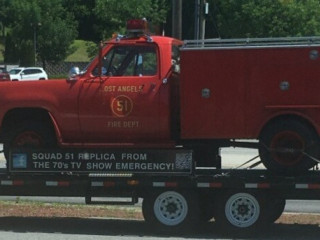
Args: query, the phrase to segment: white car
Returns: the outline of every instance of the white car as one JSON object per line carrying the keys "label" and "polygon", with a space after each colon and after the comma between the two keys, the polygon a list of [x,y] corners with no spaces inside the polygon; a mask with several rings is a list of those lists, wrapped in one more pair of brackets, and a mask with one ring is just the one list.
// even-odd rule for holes
{"label": "white car", "polygon": [[17,67],[19,68],[12,68],[9,72],[10,77],[12,81],[20,81],[39,80],[46,80],[48,79],[48,75],[47,74],[43,69],[44,68],[34,67],[25,67],[27,68],[21,67]]}

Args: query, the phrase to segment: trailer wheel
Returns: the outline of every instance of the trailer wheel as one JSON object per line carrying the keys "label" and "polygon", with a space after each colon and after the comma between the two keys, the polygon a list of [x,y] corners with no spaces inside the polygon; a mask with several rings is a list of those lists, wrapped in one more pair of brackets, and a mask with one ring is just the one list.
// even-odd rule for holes
{"label": "trailer wheel", "polygon": [[314,130],[301,122],[290,119],[274,122],[268,125],[261,133],[260,140],[261,145],[259,151],[261,160],[267,169],[277,173],[289,173],[298,174],[306,171],[316,165],[315,161],[311,159],[308,155],[316,158],[320,158],[320,140]]}
{"label": "trailer wheel", "polygon": [[170,229],[174,229],[178,227],[184,227],[198,220],[198,205],[194,194],[180,192],[174,191],[166,191],[152,194],[144,198],[142,206],[142,211],[145,221],[153,225],[158,225],[159,228]]}
{"label": "trailer wheel", "polygon": [[4,153],[7,160],[9,159],[9,152],[11,148],[18,147],[28,147],[32,148],[56,146],[56,140],[54,132],[51,128],[40,122],[32,122],[26,121],[28,122],[23,122],[17,127],[6,131],[4,135]]}
{"label": "trailer wheel", "polygon": [[259,226],[262,218],[262,213],[261,201],[258,196],[250,193],[240,192],[235,193],[228,193],[217,198],[216,210],[216,214],[215,218],[218,225],[229,230],[250,229],[254,228]]}

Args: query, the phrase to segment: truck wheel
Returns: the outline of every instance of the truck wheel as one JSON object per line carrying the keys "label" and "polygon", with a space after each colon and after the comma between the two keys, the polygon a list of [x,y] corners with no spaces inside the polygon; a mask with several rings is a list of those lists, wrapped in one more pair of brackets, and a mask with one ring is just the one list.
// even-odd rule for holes
{"label": "truck wheel", "polygon": [[198,221],[198,215],[199,213],[197,207],[198,205],[194,194],[186,193],[182,193],[175,191],[165,191],[150,195],[144,198],[142,206],[142,211],[145,221],[153,225],[156,225],[160,228],[169,230],[187,226],[196,221]]}
{"label": "truck wheel", "polygon": [[276,198],[274,199],[269,199],[266,204],[266,221],[269,223],[274,223],[282,214],[285,208],[286,202],[286,200],[281,198]]}
{"label": "truck wheel", "polygon": [[4,153],[7,160],[9,159],[9,152],[11,148],[18,147],[28,147],[32,148],[47,147],[51,147],[56,145],[56,140],[55,135],[53,129],[46,125],[40,122],[23,122],[17,127],[6,131],[4,135]]}
{"label": "truck wheel", "polygon": [[266,127],[261,134],[259,151],[261,160],[267,169],[277,173],[287,173],[298,174],[306,171],[316,165],[316,162],[307,155],[309,155],[315,158],[320,158],[320,143],[319,136],[308,126],[298,121],[288,119],[287,121],[275,122]]}
{"label": "truck wheel", "polygon": [[240,192],[235,193],[228,193],[217,198],[216,210],[215,219],[217,224],[223,228],[230,230],[248,229],[252,229],[259,226],[261,221],[262,211],[261,202],[256,195],[250,193]]}

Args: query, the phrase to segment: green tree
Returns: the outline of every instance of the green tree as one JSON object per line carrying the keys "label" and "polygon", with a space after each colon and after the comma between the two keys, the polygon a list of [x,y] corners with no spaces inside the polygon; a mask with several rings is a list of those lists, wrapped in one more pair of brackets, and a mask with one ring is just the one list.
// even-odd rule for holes
{"label": "green tree", "polygon": [[73,15],[67,12],[63,7],[60,0],[37,0],[41,10],[41,27],[39,28],[38,41],[39,56],[44,65],[46,61],[57,62],[64,60],[72,51],[70,47],[72,43],[77,37],[77,24],[74,20]]}
{"label": "green tree", "polygon": [[216,8],[215,13],[219,28],[220,33],[222,38],[241,37],[280,37],[299,36],[320,35],[320,9],[319,0],[214,0],[210,0]]}
{"label": "green tree", "polygon": [[38,60],[42,61],[44,68],[46,62],[57,62],[63,60],[69,53],[70,48],[69,47],[77,35],[76,27],[77,27],[72,15],[65,10],[62,5],[62,0],[11,0],[11,9],[14,9],[13,16],[13,20],[10,25],[11,29],[11,38],[16,51],[19,59],[15,59],[22,65],[30,65],[34,64],[34,56],[35,48],[37,51],[37,56]]}
{"label": "green tree", "polygon": [[2,36],[5,36],[5,28],[8,26],[11,21],[10,14],[9,15],[10,7],[10,0],[0,0],[0,7],[1,5],[0,12],[0,27],[2,34]]}
{"label": "green tree", "polygon": [[4,62],[7,63],[11,64],[12,63],[17,63],[17,59],[19,59],[19,57],[17,51],[15,51],[15,47],[14,43],[10,34],[8,34],[5,39],[5,47],[6,45],[4,52]]}
{"label": "green tree", "polygon": [[97,17],[94,13],[95,3],[96,5],[96,0],[66,0],[68,1],[63,1],[63,5],[66,10],[67,11],[73,13],[76,21],[78,22],[78,27],[79,39],[93,41],[100,41],[101,39],[100,33],[96,30],[98,30],[99,22],[97,19]]}
{"label": "green tree", "polygon": [[110,38],[114,32],[120,32],[124,33],[125,23],[126,25],[126,20],[137,18],[145,18],[154,25],[158,25],[164,23],[166,19],[168,9],[167,0],[129,0],[131,1],[123,0],[96,0],[96,4],[94,10],[96,16],[99,23],[98,29],[101,34],[102,39],[106,38]]}

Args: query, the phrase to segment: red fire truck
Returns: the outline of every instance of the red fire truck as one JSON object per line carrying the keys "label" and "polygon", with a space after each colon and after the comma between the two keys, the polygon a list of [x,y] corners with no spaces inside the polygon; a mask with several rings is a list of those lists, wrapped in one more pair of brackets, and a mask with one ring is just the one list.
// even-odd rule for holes
{"label": "red fire truck", "polygon": [[[235,39],[229,40],[183,41],[161,36],[150,36],[145,33],[146,22],[134,20],[128,22],[129,36],[118,36],[105,43],[100,49],[98,56],[81,72],[74,67],[67,80],[34,81],[1,83],[0,92],[0,123],[1,137],[7,162],[7,168],[0,177],[1,194],[84,196],[130,196],[135,200],[139,197],[144,198],[143,212],[147,221],[158,224],[173,227],[184,225],[199,218],[208,219],[215,217],[218,222],[237,228],[248,228],[258,225],[263,220],[274,222],[282,213],[286,199],[317,198],[319,186],[315,171],[308,170],[317,165],[320,154],[319,142],[320,124],[320,101],[316,92],[320,85],[319,59],[320,38]],[[220,148],[228,146],[258,148],[261,160],[269,171],[232,171],[221,169]]]}

